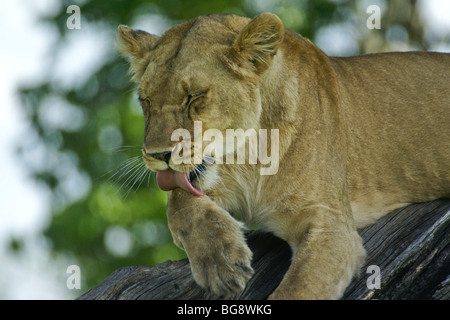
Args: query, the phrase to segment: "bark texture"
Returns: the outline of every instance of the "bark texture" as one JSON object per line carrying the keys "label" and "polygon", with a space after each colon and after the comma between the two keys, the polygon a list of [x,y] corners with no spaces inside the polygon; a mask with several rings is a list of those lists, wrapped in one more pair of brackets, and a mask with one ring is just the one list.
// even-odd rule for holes
{"label": "bark texture", "polygon": [[[372,299],[427,299],[446,300],[450,299],[450,235],[449,231],[450,221],[450,199],[444,199],[431,202],[411,205],[394,211],[380,219],[375,224],[360,230],[368,256],[359,275],[355,277],[345,292],[343,299],[367,300]],[[177,261],[167,261],[152,267],[140,266],[125,267],[117,270],[97,286],[80,296],[79,300],[102,299],[123,299],[127,300],[146,299],[181,299],[185,300],[222,299],[226,298],[211,295],[196,284],[192,276],[188,259]],[[289,246],[282,240],[266,233],[254,231],[248,233],[248,243],[254,254],[252,266],[256,272],[244,290],[238,294],[226,299],[248,299],[255,300],[266,299],[279,283],[290,264],[291,252]],[[378,269],[380,273],[380,286],[377,290],[375,278]]]}

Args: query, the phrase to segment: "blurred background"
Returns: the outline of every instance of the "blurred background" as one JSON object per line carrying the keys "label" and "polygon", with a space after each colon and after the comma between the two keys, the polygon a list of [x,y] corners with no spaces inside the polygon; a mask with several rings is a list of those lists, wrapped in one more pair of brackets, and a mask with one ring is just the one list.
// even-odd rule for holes
{"label": "blurred background", "polygon": [[[298,0],[123,0],[98,1],[88,0],[73,1],[51,0],[1,0],[0,5],[0,253],[0,299],[73,299],[97,284],[117,268],[134,265],[153,265],[169,259],[176,260],[186,256],[173,245],[165,217],[166,194],[157,189],[154,175],[144,170],[139,157],[144,125],[133,84],[129,81],[127,61],[119,56],[114,48],[115,34],[118,24],[124,24],[160,35],[167,29],[184,20],[208,13],[233,13],[251,17],[266,10],[279,15],[286,27],[308,37],[329,55],[352,55],[371,52],[415,50],[450,51],[450,0],[330,0],[326,1]],[[380,7],[380,29],[369,29],[366,22],[374,12],[366,10],[372,5]],[[71,265],[80,266],[80,289],[67,287]],[[69,29],[67,23],[75,12],[66,10],[71,4],[80,7],[80,29]]]}

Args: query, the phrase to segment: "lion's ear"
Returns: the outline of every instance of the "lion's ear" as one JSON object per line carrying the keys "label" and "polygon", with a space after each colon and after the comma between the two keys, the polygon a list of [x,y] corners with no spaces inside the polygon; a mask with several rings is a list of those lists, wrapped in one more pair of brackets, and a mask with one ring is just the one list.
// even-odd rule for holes
{"label": "lion's ear", "polygon": [[253,18],[243,30],[239,33],[232,46],[234,59],[241,67],[250,66],[257,73],[261,73],[268,68],[284,37],[284,28],[282,22],[276,15],[269,13],[264,13]]}
{"label": "lion's ear", "polygon": [[146,69],[148,62],[148,60],[144,58],[145,53],[149,51],[153,48],[160,37],[140,30],[134,30],[121,24],[118,28],[117,40],[116,45],[117,49],[125,56],[131,57],[130,66],[130,72],[132,75],[132,81],[139,82]]}
{"label": "lion's ear", "polygon": [[126,56],[130,56],[138,59],[143,58],[144,54],[148,51],[152,49],[156,42],[160,37],[146,32],[141,30],[135,30],[123,25],[118,26],[117,48],[122,54]]}

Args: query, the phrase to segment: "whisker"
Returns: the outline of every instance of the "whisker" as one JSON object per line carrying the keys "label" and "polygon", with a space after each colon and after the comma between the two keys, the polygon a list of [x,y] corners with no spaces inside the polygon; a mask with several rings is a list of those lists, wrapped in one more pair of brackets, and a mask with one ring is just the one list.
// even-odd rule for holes
{"label": "whisker", "polygon": [[[121,164],[114,168],[106,172],[98,177],[97,179],[100,180],[106,176],[110,175],[108,179],[106,180],[109,182],[116,179],[117,178],[116,176],[123,170],[131,165],[132,165],[132,163],[138,160],[142,159],[142,156],[138,156],[131,158],[124,161]],[[111,173],[115,172],[115,173],[111,175],[112,174]]]}
{"label": "whisker", "polygon": [[129,159],[123,162],[119,167],[114,170],[118,171],[112,175],[108,180],[109,181],[113,180],[116,182],[120,182],[120,181],[123,177],[127,175],[143,162],[142,161],[142,156],[138,156]]}
{"label": "whisker", "polygon": [[117,152],[121,152],[134,149],[137,150],[141,150],[141,148],[140,146],[136,146],[132,145],[127,146],[123,145],[125,146],[119,146],[112,149],[112,152],[117,153]]}
{"label": "whisker", "polygon": [[117,193],[122,193],[124,200],[133,192],[136,193],[144,184],[147,180],[147,188],[151,185],[152,171],[148,169],[143,160],[143,157],[140,151],[142,147],[133,145],[125,145],[116,147],[111,150],[112,153],[126,152],[130,151],[134,152],[139,150],[139,155],[130,157],[122,162],[117,166],[101,175],[98,179],[103,180],[107,177],[105,181],[117,184]]}
{"label": "whisker", "polygon": [[139,163],[132,168],[133,169],[127,170],[127,174],[129,174],[127,178],[121,185],[119,188],[119,191],[127,185],[129,185],[134,178],[135,180],[138,170],[142,169],[141,168],[141,166]]}
{"label": "whisker", "polygon": [[[194,166],[194,174],[196,177],[197,181],[199,181],[199,176],[202,176],[203,174],[203,172],[197,167],[199,166]],[[199,185],[199,190],[203,192],[203,191],[200,184]]]}
{"label": "whisker", "polygon": [[[150,170],[148,170],[149,174],[148,173],[147,183],[147,187],[151,186],[150,185],[150,181],[152,176],[154,172]],[[156,172],[155,174],[155,179],[156,177]]]}
{"label": "whisker", "polygon": [[135,87],[129,89],[125,92],[128,93],[126,94],[135,93],[136,89]]}
{"label": "whisker", "polygon": [[209,155],[205,155],[204,159],[203,159],[207,165],[213,164],[215,162],[215,158],[214,157]]}
{"label": "whisker", "polygon": [[[131,184],[128,189],[125,193],[124,198],[127,198],[130,193],[134,189],[136,194],[137,189],[139,189],[141,183],[145,176],[146,171],[147,169],[144,163],[139,164],[141,165],[136,166],[137,170],[133,172],[124,184],[119,189],[119,190],[126,184]],[[135,188],[136,184],[138,184],[137,188]]]}
{"label": "whisker", "polygon": [[145,164],[141,162],[137,168],[135,172],[134,178],[132,186],[134,186],[136,182],[137,182],[139,177],[142,172],[146,170],[146,168]]}
{"label": "whisker", "polygon": [[139,189],[140,188],[142,184],[146,179],[145,180],[146,175],[150,175],[149,171],[150,172],[151,172],[148,168],[144,166],[144,170],[142,172],[140,179],[140,181],[136,189]]}
{"label": "whisker", "polygon": [[140,189],[139,188],[144,180],[146,173],[147,175],[147,170],[148,170],[146,166],[142,166],[137,177],[136,178],[132,186],[133,188],[138,182],[136,189]]}

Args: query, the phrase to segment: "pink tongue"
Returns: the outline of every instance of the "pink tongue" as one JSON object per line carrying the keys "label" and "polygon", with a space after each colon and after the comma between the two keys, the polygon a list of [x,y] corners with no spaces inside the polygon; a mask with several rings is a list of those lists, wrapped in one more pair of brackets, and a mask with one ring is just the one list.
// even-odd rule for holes
{"label": "pink tongue", "polygon": [[175,171],[171,169],[168,169],[164,171],[158,171],[156,176],[156,180],[158,185],[161,190],[165,191],[169,191],[179,187],[196,195],[201,196],[205,195],[205,193],[199,190],[192,186],[188,179],[188,174],[180,172]]}

